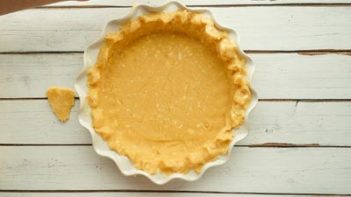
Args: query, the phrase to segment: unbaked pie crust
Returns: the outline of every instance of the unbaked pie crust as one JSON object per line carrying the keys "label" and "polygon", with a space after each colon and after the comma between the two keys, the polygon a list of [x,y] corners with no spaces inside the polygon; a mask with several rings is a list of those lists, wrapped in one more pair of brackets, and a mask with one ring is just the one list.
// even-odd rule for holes
{"label": "unbaked pie crust", "polygon": [[245,118],[245,112],[251,100],[252,94],[247,81],[246,59],[239,51],[227,32],[216,27],[210,18],[198,13],[182,10],[170,13],[161,13],[145,15],[125,23],[118,32],[108,34],[101,49],[96,63],[90,70],[88,74],[89,93],[87,97],[88,103],[91,108],[93,126],[96,132],[100,134],[111,149],[129,158],[137,168],[153,174],[160,172],[167,174],[177,172],[186,173],[192,170],[200,172],[203,165],[226,153],[235,133],[233,129],[241,125]]}

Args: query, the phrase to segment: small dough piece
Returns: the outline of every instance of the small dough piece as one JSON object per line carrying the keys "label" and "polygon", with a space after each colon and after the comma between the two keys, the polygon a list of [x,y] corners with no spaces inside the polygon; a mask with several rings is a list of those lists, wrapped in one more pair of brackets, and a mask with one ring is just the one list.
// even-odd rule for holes
{"label": "small dough piece", "polygon": [[74,106],[74,100],[75,94],[73,90],[69,88],[55,87],[51,87],[47,90],[46,94],[48,98],[48,101],[50,105],[53,112],[56,116],[61,122],[66,122],[69,118],[71,108]]}

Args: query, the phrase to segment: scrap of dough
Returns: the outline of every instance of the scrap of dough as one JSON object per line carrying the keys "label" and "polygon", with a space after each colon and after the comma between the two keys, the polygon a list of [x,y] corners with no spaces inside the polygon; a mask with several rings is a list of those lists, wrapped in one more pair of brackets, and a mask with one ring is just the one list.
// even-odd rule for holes
{"label": "scrap of dough", "polygon": [[53,112],[56,116],[61,122],[66,122],[69,118],[70,111],[74,104],[74,100],[75,94],[73,90],[69,88],[53,87],[49,87],[46,93],[46,94],[48,98],[48,101],[50,105]]}

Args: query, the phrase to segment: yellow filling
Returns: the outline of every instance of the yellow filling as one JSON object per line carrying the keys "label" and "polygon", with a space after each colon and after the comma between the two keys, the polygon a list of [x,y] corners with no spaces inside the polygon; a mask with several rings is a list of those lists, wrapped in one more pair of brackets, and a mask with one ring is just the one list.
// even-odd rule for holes
{"label": "yellow filling", "polygon": [[[153,173],[162,172],[166,173],[181,172],[185,173],[191,170],[200,171],[204,164],[227,151],[233,135],[232,128],[238,126],[243,120],[243,114],[250,92],[242,78],[236,79],[243,81],[238,92],[235,80],[236,76],[234,71],[227,68],[234,65],[232,61],[226,61],[219,57],[218,52],[195,36],[189,36],[188,32],[182,33],[179,29],[175,31],[159,31],[140,34],[125,42],[115,43],[111,45],[107,44],[101,49],[98,62],[89,74],[90,90],[88,100],[92,110],[93,126],[108,144],[110,148],[129,158],[137,168]],[[244,98],[244,103],[235,102],[238,93],[240,98]],[[235,64],[233,68],[240,68]]]}

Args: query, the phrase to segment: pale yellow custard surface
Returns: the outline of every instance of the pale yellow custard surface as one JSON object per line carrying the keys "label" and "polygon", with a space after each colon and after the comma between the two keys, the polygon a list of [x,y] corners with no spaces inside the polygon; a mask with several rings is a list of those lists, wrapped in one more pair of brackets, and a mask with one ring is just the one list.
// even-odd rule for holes
{"label": "pale yellow custard surface", "polygon": [[46,94],[48,98],[48,101],[53,112],[56,116],[61,122],[66,122],[69,118],[70,113],[71,109],[74,105],[74,100],[75,94],[73,90],[69,88],[55,87],[51,87],[47,90]]}
{"label": "pale yellow custard surface", "polygon": [[106,36],[104,44],[100,50],[97,62],[88,73],[89,92],[87,98],[92,111],[93,127],[103,138],[113,150],[128,157],[136,167],[152,174],[157,172],[170,173],[178,172],[185,173],[191,170],[199,172],[204,164],[227,152],[234,133],[232,129],[239,126],[243,122],[247,106],[251,99],[251,93],[246,78],[246,60],[238,51],[234,42],[229,39],[228,33],[215,27],[212,21],[204,16],[186,11],[179,11],[172,13],[162,13],[143,16],[124,24],[120,31]]}

